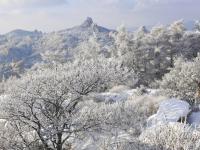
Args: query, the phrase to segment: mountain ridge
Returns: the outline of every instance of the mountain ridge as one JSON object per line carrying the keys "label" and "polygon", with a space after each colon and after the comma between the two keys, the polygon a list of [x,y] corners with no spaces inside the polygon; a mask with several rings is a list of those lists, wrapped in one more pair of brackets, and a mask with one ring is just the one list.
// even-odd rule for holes
{"label": "mountain ridge", "polygon": [[63,53],[61,52],[70,53],[67,55],[73,55],[73,49],[79,46],[83,41],[88,41],[90,37],[95,35],[99,43],[103,46],[108,45],[111,41],[109,34],[112,30],[106,28],[98,25],[93,22],[92,18],[88,17],[82,24],[66,29],[48,33],[44,33],[40,31],[34,30],[36,31],[30,31],[19,29],[14,30],[9,32],[5,34],[0,35],[0,79],[4,77],[7,78],[12,75],[19,74],[27,69],[32,67],[33,65],[42,61],[42,54],[45,53],[55,52],[56,53]]}

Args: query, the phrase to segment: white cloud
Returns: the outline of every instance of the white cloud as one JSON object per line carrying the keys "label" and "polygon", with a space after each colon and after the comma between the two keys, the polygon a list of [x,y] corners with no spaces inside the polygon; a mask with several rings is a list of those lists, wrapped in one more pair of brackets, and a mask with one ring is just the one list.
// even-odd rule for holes
{"label": "white cloud", "polygon": [[135,0],[135,3],[134,10],[139,10],[144,9],[155,6],[156,5],[163,5],[163,4],[168,2],[170,0]]}
{"label": "white cloud", "polygon": [[0,8],[5,9],[12,8],[16,8],[31,7],[44,7],[53,5],[57,5],[66,3],[66,0],[0,0]]}

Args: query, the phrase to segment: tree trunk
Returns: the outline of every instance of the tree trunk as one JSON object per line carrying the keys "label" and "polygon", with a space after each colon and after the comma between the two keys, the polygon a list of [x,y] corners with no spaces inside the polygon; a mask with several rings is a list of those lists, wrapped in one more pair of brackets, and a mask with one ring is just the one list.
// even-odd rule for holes
{"label": "tree trunk", "polygon": [[62,150],[62,133],[58,133],[57,136],[58,140],[56,150]]}
{"label": "tree trunk", "polygon": [[[41,140],[45,150],[51,150],[48,145],[47,143],[42,136],[40,132],[40,130],[38,130],[37,133],[40,139]],[[40,128],[40,127],[39,126],[39,128]]]}
{"label": "tree trunk", "polygon": [[174,66],[174,55],[171,51],[170,53],[170,64],[169,64],[172,69]]}
{"label": "tree trunk", "polygon": [[200,84],[198,84],[198,87],[196,91],[195,98],[195,103],[194,101],[195,107],[198,103],[199,105],[200,95]]}

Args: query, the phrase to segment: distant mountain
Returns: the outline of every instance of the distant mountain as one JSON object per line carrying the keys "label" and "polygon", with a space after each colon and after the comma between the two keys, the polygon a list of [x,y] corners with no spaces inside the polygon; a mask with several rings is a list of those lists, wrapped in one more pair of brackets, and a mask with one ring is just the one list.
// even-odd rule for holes
{"label": "distant mountain", "polygon": [[99,42],[103,47],[112,43],[109,33],[113,30],[111,30],[98,25],[93,22],[92,18],[88,17],[81,25],[73,27],[68,29],[50,33],[44,33],[37,31],[27,31],[19,29],[15,30],[3,35],[0,35],[0,80],[3,76],[7,78],[12,75],[17,75],[24,71],[25,69],[29,68],[35,64],[42,61],[41,55],[46,52],[46,53],[51,52],[59,52],[68,51],[68,53],[73,54],[73,49],[80,45],[83,42],[88,40],[92,36],[96,36]]}
{"label": "distant mountain", "polygon": [[42,32],[37,31],[37,30],[33,32],[29,31],[21,30],[22,29],[18,29],[14,30],[4,35],[10,38],[25,37],[29,36],[32,37],[39,35],[37,34],[42,34]]}
{"label": "distant mountain", "polygon": [[82,42],[88,40],[92,35],[93,37],[94,33],[100,43],[104,45],[109,43],[110,42],[109,33],[111,30],[108,29],[103,27],[99,26],[93,22],[92,18],[90,18],[88,17],[82,24],[69,29],[63,30],[60,31],[47,34],[45,34],[41,40],[42,47],[47,49],[48,50],[53,50],[64,49],[73,48],[77,46]]}

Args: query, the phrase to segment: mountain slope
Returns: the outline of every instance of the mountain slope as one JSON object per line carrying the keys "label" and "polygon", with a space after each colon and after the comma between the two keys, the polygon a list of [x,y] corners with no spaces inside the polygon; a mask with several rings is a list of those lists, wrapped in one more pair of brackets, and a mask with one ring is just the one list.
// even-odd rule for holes
{"label": "mountain slope", "polygon": [[73,48],[79,45],[80,43],[89,39],[89,37],[95,35],[98,39],[101,44],[106,44],[110,41],[109,37],[109,33],[111,30],[105,28],[100,26],[96,25],[91,18],[87,18],[80,26],[77,26],[69,29],[63,30],[56,32],[51,33],[44,35],[42,39],[41,40],[43,44],[42,47],[44,47],[51,50],[64,49]]}
{"label": "mountain slope", "polygon": [[88,17],[81,25],[73,27],[68,29],[50,33],[43,33],[36,30],[32,32],[18,29],[3,35],[0,35],[0,80],[4,76],[7,78],[12,75],[18,75],[26,69],[32,67],[36,63],[42,61],[41,55],[44,53],[55,52],[61,53],[62,51],[67,52],[71,54],[73,53],[73,49],[80,45],[83,42],[88,40],[92,36],[96,36],[98,40],[102,47],[111,43],[111,39],[109,36],[109,34],[112,30],[99,26],[93,22],[92,18]]}

